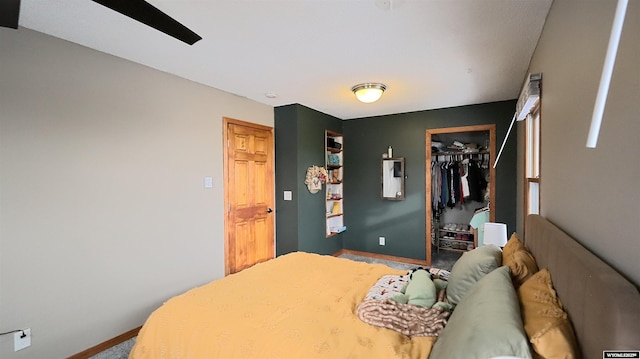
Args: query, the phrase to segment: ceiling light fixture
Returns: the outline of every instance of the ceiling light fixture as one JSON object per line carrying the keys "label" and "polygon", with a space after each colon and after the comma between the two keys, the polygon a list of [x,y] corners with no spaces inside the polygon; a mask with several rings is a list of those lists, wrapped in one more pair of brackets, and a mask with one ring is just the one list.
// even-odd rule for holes
{"label": "ceiling light fixture", "polygon": [[371,103],[379,100],[383,93],[386,89],[386,85],[379,83],[362,83],[352,87],[352,92],[357,96],[358,100],[364,103]]}

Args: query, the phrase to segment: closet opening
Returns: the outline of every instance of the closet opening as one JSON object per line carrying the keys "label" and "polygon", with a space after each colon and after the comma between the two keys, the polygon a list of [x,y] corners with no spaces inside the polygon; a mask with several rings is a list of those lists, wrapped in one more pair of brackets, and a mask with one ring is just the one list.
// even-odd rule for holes
{"label": "closet opening", "polygon": [[495,222],[495,170],[492,165],[495,155],[495,124],[431,129],[426,130],[426,174],[425,178],[426,196],[426,257],[427,265],[432,266],[439,260],[449,261],[482,244],[482,222]]}

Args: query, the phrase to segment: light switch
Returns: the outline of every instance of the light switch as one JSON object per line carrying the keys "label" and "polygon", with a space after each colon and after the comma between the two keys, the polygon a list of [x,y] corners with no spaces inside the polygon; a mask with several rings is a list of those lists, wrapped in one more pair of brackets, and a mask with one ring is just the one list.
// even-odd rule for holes
{"label": "light switch", "polygon": [[292,191],[284,191],[284,200],[287,201],[291,201],[292,199]]}
{"label": "light switch", "polygon": [[213,188],[213,178],[208,176],[206,177],[204,177],[204,188]]}

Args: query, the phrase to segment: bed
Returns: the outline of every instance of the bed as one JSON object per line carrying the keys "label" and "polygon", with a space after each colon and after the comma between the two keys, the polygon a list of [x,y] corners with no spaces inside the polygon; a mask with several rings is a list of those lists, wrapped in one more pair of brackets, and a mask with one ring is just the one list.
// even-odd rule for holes
{"label": "bed", "polygon": [[531,214],[526,220],[526,231],[524,241],[533,254],[540,268],[548,268],[552,274],[554,287],[567,312],[576,334],[580,351],[584,358],[603,358],[603,350],[621,350],[640,351],[640,295],[636,287],[616,271],[581,245],[555,225],[543,217]]}
{"label": "bed", "polygon": [[[390,299],[375,297],[376,286],[390,277],[404,278],[406,272],[381,265],[356,262],[346,259],[299,252],[288,254],[186,292],[169,300],[150,315],[140,332],[130,355],[130,359],[233,358],[486,358],[509,355],[524,358],[533,358],[541,344],[550,354],[545,357],[603,358],[603,350],[640,350],[640,295],[636,287],[543,217],[528,216],[524,241],[515,238],[520,246],[513,256],[522,250],[534,258],[540,271],[521,266],[513,266],[510,259],[501,258],[508,251],[484,246],[463,255],[450,272],[440,271],[448,282],[445,301],[456,304],[443,329],[433,334],[406,334],[366,322],[362,309],[377,301],[388,304]],[[527,331],[538,318],[531,321],[529,305],[523,301],[528,289],[539,298],[541,280],[532,281],[544,272],[548,274],[562,310],[552,312],[553,326],[546,322],[541,338],[551,334],[572,337],[572,356],[562,355],[565,347],[537,343]],[[527,278],[519,284],[514,273]],[[498,263],[489,264],[488,258],[499,258]],[[570,326],[555,325],[561,322]]]}

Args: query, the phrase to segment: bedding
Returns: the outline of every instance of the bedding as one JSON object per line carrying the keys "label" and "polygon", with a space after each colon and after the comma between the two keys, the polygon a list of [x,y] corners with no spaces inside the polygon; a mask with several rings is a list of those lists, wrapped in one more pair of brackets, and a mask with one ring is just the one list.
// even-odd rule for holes
{"label": "bedding", "polygon": [[573,328],[577,342],[578,357],[586,359],[602,359],[604,350],[630,350],[640,354],[640,294],[637,288],[619,273],[546,218],[538,215],[529,215],[526,219],[525,234],[523,242],[535,259],[539,268],[549,270],[553,283],[553,287]]}
{"label": "bedding", "polygon": [[361,321],[355,314],[356,308],[373,285],[384,275],[404,275],[405,271],[396,270],[380,264],[368,264],[335,257],[298,252],[282,256],[189,291],[171,299],[151,314],[141,330],[130,355],[131,359],[255,358],[427,358],[435,337],[409,337],[392,330],[375,327]]}
{"label": "bedding", "polygon": [[402,289],[407,285],[409,281],[409,277],[406,275],[386,275],[381,277],[367,293],[364,300],[366,301],[371,300],[380,300],[389,299],[397,295],[402,295]]}
{"label": "bedding", "polygon": [[357,307],[357,316],[364,322],[371,325],[396,331],[409,337],[430,336],[434,337],[440,334],[447,322],[447,318],[450,313],[441,307],[426,308],[414,305],[399,303],[390,299],[384,299],[380,300],[370,300],[364,301]]}
{"label": "bedding", "polygon": [[503,250],[502,255],[502,261],[504,266],[509,266],[515,289],[516,289],[539,270],[535,259],[528,249],[524,246],[515,233],[514,233]]}
{"label": "bedding", "polygon": [[500,266],[502,261],[502,251],[496,246],[489,245],[480,247],[465,253],[456,261],[452,269],[448,280],[447,293],[448,300],[452,305],[457,305],[465,294],[470,289],[484,276]]}
{"label": "bedding", "polygon": [[[304,253],[288,254],[194,289],[169,300],[150,315],[140,332],[130,355],[130,359],[269,358],[418,358],[422,359],[487,358],[495,355],[543,358],[603,358],[603,350],[629,350],[640,354],[640,294],[635,286],[561,230],[543,217],[532,215],[527,217],[525,235],[522,242],[514,234],[502,251],[494,247],[484,246],[465,253],[449,272],[441,271],[439,276],[448,280],[446,297],[456,306],[451,315],[437,322],[441,327],[429,326],[433,318],[426,308],[423,313],[393,314],[407,307],[391,307],[390,299],[406,282],[403,278],[405,271],[395,270],[380,264],[369,264],[328,256]],[[390,321],[400,325],[388,330]]]}
{"label": "bedding", "polygon": [[505,245],[502,249],[502,259],[504,263],[505,259],[518,250],[521,249],[525,248],[523,243],[520,240],[517,234],[517,233],[514,232],[509,239]]}
{"label": "bedding", "polygon": [[524,328],[529,338],[535,353],[544,358],[554,358],[573,359],[578,357],[573,329],[559,299],[556,294],[549,271],[545,268],[539,271],[521,285],[518,290],[518,296],[522,313]]}
{"label": "bedding", "polygon": [[497,357],[515,357],[525,359],[531,358],[527,337],[524,331],[516,292],[513,288],[508,266],[501,266],[484,276],[474,285],[469,290],[457,305],[445,329],[446,332],[436,341],[430,359],[485,359]]}

